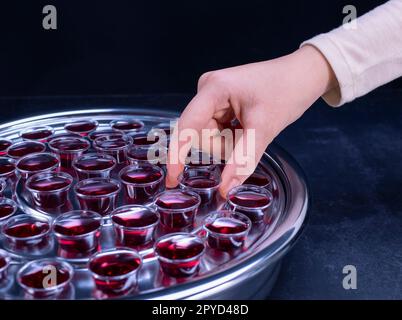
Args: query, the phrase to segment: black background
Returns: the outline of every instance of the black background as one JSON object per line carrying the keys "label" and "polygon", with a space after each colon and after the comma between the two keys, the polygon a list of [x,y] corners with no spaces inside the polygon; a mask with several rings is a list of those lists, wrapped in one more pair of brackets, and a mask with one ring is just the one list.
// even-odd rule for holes
{"label": "black background", "polygon": [[[271,1],[267,0],[229,1],[192,0],[180,1],[152,0],[148,1],[43,1],[13,0],[0,3],[0,96],[67,95],[90,95],[156,93],[193,93],[199,76],[206,71],[273,58],[294,51],[303,40],[341,25],[344,15],[341,9],[348,4],[355,4],[359,16],[385,1],[378,0],[361,0],[357,1],[329,0],[324,1],[300,0]],[[45,31],[42,26],[42,9],[45,4],[54,4],[58,11],[58,30]],[[402,81],[392,83],[393,87],[402,86]]]}
{"label": "black background", "polygon": [[[65,1],[13,0],[0,3],[0,122],[56,111],[114,106],[158,108],[180,111],[194,94],[198,77],[205,71],[276,57],[294,51],[301,42],[319,33],[328,31],[342,23],[344,5],[355,4],[360,15],[385,1],[377,0],[343,1],[339,0],[227,1],[166,1]],[[398,80],[341,108],[329,108],[321,99],[298,121],[283,132],[276,140],[296,158],[306,173],[310,186],[312,201],[307,228],[293,249],[285,258],[279,279],[269,298],[280,299],[402,299],[401,249],[402,237],[402,199],[400,195],[402,176],[402,139],[400,121],[402,117],[402,81]],[[58,10],[58,31],[45,31],[42,27],[42,9],[45,4],[55,4]],[[358,290],[344,290],[342,286],[342,268],[348,264],[356,265],[358,273]]]}

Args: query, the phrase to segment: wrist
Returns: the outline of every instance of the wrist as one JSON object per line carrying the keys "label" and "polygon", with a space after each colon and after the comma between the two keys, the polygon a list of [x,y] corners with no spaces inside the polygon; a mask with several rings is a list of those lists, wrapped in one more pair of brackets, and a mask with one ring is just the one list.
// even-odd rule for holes
{"label": "wrist", "polygon": [[323,54],[315,47],[311,45],[305,45],[294,52],[294,53],[307,70],[306,71],[310,76],[310,78],[315,89],[315,93],[317,96],[317,98],[323,95],[338,86],[337,80],[333,70],[331,66]]}

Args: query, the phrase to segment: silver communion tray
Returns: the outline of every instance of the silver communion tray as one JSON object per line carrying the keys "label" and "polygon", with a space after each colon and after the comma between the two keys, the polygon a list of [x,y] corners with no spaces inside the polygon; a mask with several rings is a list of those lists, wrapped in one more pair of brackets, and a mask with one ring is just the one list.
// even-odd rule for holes
{"label": "silver communion tray", "polygon": [[[278,275],[283,257],[287,254],[300,235],[305,221],[309,205],[309,193],[302,170],[289,154],[276,144],[272,144],[262,158],[258,169],[272,179],[271,190],[274,196],[274,221],[260,225],[254,228],[246,240],[245,249],[235,255],[207,252],[202,259],[199,272],[193,277],[178,280],[164,275],[153,252],[152,247],[139,250],[144,263],[138,275],[138,288],[130,294],[119,298],[126,299],[262,299],[268,297]],[[108,128],[110,121],[129,117],[143,121],[146,128],[150,129],[156,125],[168,123],[177,118],[177,114],[155,109],[131,109],[110,108],[85,110],[48,114],[7,123],[0,125],[0,137],[17,141],[21,140],[19,134],[23,129],[45,125],[54,127],[56,134],[64,131],[64,124],[80,119],[96,119],[99,123],[99,129]],[[54,248],[38,255],[12,252],[0,236],[0,248],[7,250],[12,257],[8,282],[5,286],[0,287],[0,299],[22,299],[26,297],[14,278],[17,272],[27,261],[44,257],[56,256]],[[73,261],[72,264],[75,268],[74,278],[68,289],[60,298],[71,299],[96,299],[94,283],[84,261]],[[19,184],[14,197],[19,206],[20,214],[41,215],[47,214],[32,206],[32,201],[23,193]],[[198,215],[193,233],[199,232],[202,220],[211,210],[222,207],[224,199],[218,199],[212,208],[201,209]],[[102,232],[102,250],[113,246],[113,230],[110,224],[106,224]],[[71,206],[78,209],[77,204],[72,198]]]}

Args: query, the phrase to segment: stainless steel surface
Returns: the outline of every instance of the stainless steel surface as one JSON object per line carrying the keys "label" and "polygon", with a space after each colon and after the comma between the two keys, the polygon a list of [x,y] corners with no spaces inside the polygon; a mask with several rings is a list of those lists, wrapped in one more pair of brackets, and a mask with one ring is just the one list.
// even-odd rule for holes
{"label": "stainless steel surface", "polygon": [[[139,276],[139,290],[124,298],[147,299],[237,299],[262,298],[267,295],[275,282],[279,269],[282,257],[287,253],[299,236],[306,217],[309,201],[308,191],[302,171],[295,161],[280,147],[273,144],[264,155],[259,166],[262,171],[273,178],[273,194],[276,194],[275,207],[276,218],[273,224],[256,228],[247,239],[246,250],[231,258],[226,254],[217,255],[211,252],[204,257],[199,275],[181,282],[165,276],[159,271],[159,266],[151,248],[145,248],[140,252],[144,259],[144,265]],[[58,113],[29,118],[0,125],[0,137],[18,140],[20,131],[29,126],[51,125],[57,133],[62,132],[65,123],[77,119],[94,119],[100,122],[100,128],[106,128],[111,120],[132,116],[144,122],[148,127],[167,122],[176,117],[177,114],[156,110],[128,109],[98,109]],[[73,285],[63,298],[100,298],[94,290],[94,284],[85,266],[85,261],[80,261],[77,266]],[[12,278],[8,288],[0,288],[0,297],[9,298],[23,298],[23,293]],[[27,214],[45,214],[31,205],[28,197],[24,196],[19,185],[18,203]],[[14,254],[14,263],[11,274],[15,274],[23,262],[34,257]],[[113,231],[110,226],[105,228],[103,244],[105,248],[113,246]],[[202,219],[212,209],[205,209],[198,215],[197,226],[199,227]],[[222,206],[223,200],[216,202],[215,208]],[[56,251],[51,251],[44,256],[54,255]],[[77,207],[76,203],[72,200],[72,207]],[[198,227],[192,232],[200,232]]]}

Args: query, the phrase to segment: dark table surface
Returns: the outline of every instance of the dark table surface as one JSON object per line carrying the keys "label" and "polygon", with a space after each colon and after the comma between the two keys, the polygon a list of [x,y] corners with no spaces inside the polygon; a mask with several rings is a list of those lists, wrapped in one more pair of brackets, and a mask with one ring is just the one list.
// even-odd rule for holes
{"label": "dark table surface", "polygon": [[[296,245],[285,259],[278,281],[270,297],[277,299],[402,299],[402,91],[383,91],[373,93],[339,109],[330,108],[320,100],[298,121],[283,132],[276,140],[295,157],[305,171],[311,189],[312,203],[307,227]],[[173,95],[61,97],[18,98],[0,99],[0,122],[50,112],[93,107],[122,106],[155,107],[178,111],[182,110],[191,97],[187,95]],[[345,265],[354,265],[357,270],[357,290],[345,290],[342,285],[343,275],[342,270]]]}

